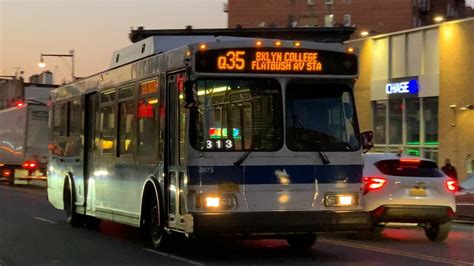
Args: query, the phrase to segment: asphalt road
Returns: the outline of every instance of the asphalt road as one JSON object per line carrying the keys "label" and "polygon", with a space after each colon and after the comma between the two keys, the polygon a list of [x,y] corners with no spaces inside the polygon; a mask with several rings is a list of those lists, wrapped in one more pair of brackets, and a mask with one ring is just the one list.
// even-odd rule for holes
{"label": "asphalt road", "polygon": [[373,238],[366,240],[349,240],[344,235],[322,234],[311,250],[300,251],[289,248],[285,241],[277,240],[248,240],[244,241],[223,239],[204,239],[197,241],[180,241],[170,252],[156,251],[144,244],[139,231],[135,228],[110,222],[102,222],[99,231],[82,228],[71,228],[65,221],[63,212],[54,209],[47,201],[44,188],[32,187],[8,187],[0,185],[0,265],[171,265],[208,264],[212,265],[231,264],[284,264],[288,265],[311,264],[336,265],[474,265],[474,224],[454,224],[449,237],[444,243],[433,243],[427,240],[422,229],[385,229],[382,238]]}

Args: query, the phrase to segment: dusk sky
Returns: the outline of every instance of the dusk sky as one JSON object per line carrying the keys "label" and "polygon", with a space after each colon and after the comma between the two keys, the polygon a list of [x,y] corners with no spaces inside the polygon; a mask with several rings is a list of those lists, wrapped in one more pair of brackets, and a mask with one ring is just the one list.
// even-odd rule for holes
{"label": "dusk sky", "polygon": [[[13,75],[17,66],[26,73],[22,76],[27,78],[33,74],[39,73],[45,69],[38,68],[41,53],[68,54],[71,49],[75,49],[75,74],[79,77],[88,76],[103,70],[107,69],[113,52],[131,44],[128,37],[131,27],[143,26],[147,29],[166,29],[175,28],[184,29],[186,25],[191,25],[195,28],[220,28],[227,27],[227,13],[223,13],[223,4],[225,0],[138,0],[131,1],[99,0],[0,0],[0,75]],[[55,81],[59,83],[64,79],[71,80],[71,58],[45,57],[46,68],[56,74]]]}
{"label": "dusk sky", "polygon": [[[26,78],[47,69],[54,73],[56,83],[71,79],[71,58],[45,57],[46,69],[39,69],[38,64],[41,53],[68,54],[71,48],[75,50],[75,60],[76,76],[81,77],[88,76],[103,70],[107,69],[113,52],[130,44],[128,36],[131,27],[143,26],[148,29],[163,29],[176,28],[183,29],[187,25],[191,25],[195,28],[221,28],[227,26],[227,13],[223,13],[223,4],[226,0],[87,0],[0,0],[0,75],[13,75],[19,68],[26,73],[22,76]],[[469,5],[474,6],[474,0],[466,0]]]}

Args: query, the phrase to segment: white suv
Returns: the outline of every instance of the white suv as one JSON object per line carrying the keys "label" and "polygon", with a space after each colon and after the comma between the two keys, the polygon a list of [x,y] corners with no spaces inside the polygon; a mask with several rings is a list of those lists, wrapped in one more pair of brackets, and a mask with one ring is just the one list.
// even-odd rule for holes
{"label": "white suv", "polygon": [[450,221],[455,217],[456,206],[454,194],[457,188],[457,183],[442,172],[434,161],[417,157],[387,153],[364,154],[363,191],[362,204],[365,210],[371,212],[372,230],[379,233],[386,224],[391,222],[400,223],[416,223],[424,228],[427,237],[432,241],[442,241],[447,238],[450,228]]}

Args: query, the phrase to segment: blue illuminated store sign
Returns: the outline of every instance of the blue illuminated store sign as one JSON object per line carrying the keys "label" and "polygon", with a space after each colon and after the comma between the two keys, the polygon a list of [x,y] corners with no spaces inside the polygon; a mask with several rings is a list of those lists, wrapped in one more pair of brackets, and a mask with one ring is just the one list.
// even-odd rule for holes
{"label": "blue illuminated store sign", "polygon": [[390,82],[385,85],[385,91],[389,98],[409,98],[418,97],[419,86],[417,77],[409,77],[407,78],[399,78],[390,80]]}

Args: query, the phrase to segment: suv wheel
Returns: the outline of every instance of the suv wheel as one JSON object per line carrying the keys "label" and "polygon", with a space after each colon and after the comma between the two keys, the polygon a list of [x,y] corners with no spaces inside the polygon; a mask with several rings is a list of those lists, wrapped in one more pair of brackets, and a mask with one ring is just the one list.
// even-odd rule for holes
{"label": "suv wheel", "polygon": [[303,249],[309,249],[315,244],[317,237],[316,235],[312,234],[308,234],[304,235],[296,235],[287,237],[287,241],[290,247],[294,248]]}
{"label": "suv wheel", "polygon": [[449,223],[441,224],[430,224],[424,228],[425,232],[426,235],[429,240],[436,242],[441,242],[445,240],[448,236],[449,232],[450,232],[451,222],[447,222]]}

